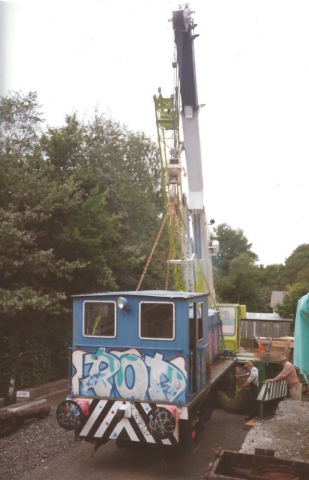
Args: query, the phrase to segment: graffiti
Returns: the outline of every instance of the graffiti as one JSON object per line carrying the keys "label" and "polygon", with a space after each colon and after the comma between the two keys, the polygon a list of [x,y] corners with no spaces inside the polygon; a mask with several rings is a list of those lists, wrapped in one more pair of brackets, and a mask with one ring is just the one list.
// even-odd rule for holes
{"label": "graffiti", "polygon": [[120,362],[116,357],[105,352],[105,348],[99,348],[95,354],[84,354],[83,360],[84,364],[83,372],[83,376],[80,380],[80,388],[79,393],[84,395],[111,396],[112,385],[110,380],[120,368]]}
{"label": "graffiti", "polygon": [[154,357],[145,356],[145,362],[150,370],[150,386],[148,391],[150,399],[154,399],[157,401],[165,401],[174,402],[179,399],[181,393],[185,391],[186,385],[186,379],[183,373],[170,363],[163,361],[163,356],[157,352]]}
{"label": "graffiti", "polygon": [[130,398],[133,394],[135,398],[143,399],[146,398],[147,388],[147,383],[141,380],[148,377],[147,368],[142,358],[138,355],[131,353],[122,353],[114,351],[112,353],[117,356],[121,364],[121,367],[115,376],[115,382],[118,395],[115,395],[125,398]]}
{"label": "graffiti", "polygon": [[138,426],[142,433],[145,437],[149,435],[149,433],[146,425],[141,415],[136,411],[135,411],[133,415],[134,419],[136,422]]}
{"label": "graffiti", "polygon": [[148,426],[150,431],[154,438],[159,439],[165,439],[169,437],[175,431],[176,423],[175,419],[173,415],[170,411],[165,408],[161,407],[156,408],[151,410],[148,415]]}
{"label": "graffiti", "polygon": [[167,402],[186,401],[186,394],[187,376],[183,357],[178,357],[169,361],[165,361],[162,354],[157,353],[153,356],[147,355],[143,358],[138,350],[130,349],[123,352],[112,350],[107,352],[105,348],[98,348],[95,353],[89,353],[77,350],[73,354],[73,363],[76,369],[76,373],[73,378],[73,390],[75,394],[121,398],[131,398],[138,400],[169,401]]}
{"label": "graffiti", "polygon": [[81,408],[76,402],[69,400],[60,403],[57,408],[56,413],[56,418],[60,426],[66,430],[74,430],[79,427],[80,423],[81,415]]}

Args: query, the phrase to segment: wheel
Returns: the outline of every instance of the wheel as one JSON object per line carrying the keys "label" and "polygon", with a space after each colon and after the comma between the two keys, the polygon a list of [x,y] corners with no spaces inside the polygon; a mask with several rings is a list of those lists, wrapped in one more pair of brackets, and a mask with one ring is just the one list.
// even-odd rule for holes
{"label": "wheel", "polygon": [[[250,406],[250,396],[249,391],[244,390],[236,394],[236,390],[235,386],[240,387],[246,380],[245,378],[241,378],[234,382],[234,386],[226,390],[218,390],[218,400],[220,405],[222,409],[230,413],[243,414],[248,413]],[[245,370],[241,367],[237,367],[236,373],[239,374],[245,373]]]}

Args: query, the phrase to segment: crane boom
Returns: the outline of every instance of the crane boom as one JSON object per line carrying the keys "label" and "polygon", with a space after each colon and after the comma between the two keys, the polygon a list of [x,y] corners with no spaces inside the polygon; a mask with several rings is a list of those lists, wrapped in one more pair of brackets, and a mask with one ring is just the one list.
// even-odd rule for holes
{"label": "crane boom", "polygon": [[[210,242],[204,205],[204,194],[202,161],[198,115],[200,110],[198,101],[194,46],[194,39],[199,36],[194,33],[195,26],[190,7],[186,4],[173,13],[172,19],[174,32],[175,51],[173,65],[175,72],[175,93],[169,98],[164,98],[159,87],[159,96],[154,96],[160,155],[162,164],[163,180],[165,188],[167,209],[177,198],[177,210],[182,217],[182,236],[181,243],[186,245],[180,250],[173,233],[173,219],[169,226],[169,236],[173,254],[169,262],[174,264],[174,283],[177,290],[190,290],[193,277],[195,292],[209,292],[213,304],[215,297],[213,281],[211,254],[217,253]],[[187,184],[184,190],[187,194],[183,194],[181,155],[185,151]],[[181,254],[181,250],[187,252],[184,261],[176,260]],[[183,137],[183,142],[180,141],[180,118],[182,123]],[[187,267],[180,270],[176,268],[175,264]]]}
{"label": "crane boom", "polygon": [[175,42],[177,50],[178,78],[179,77],[181,101],[181,112],[187,168],[188,182],[188,206],[190,210],[203,210],[204,201],[203,198],[203,178],[200,139],[198,118],[199,110],[195,66],[194,39],[198,36],[193,34],[195,25],[191,17],[191,11],[188,5],[183,10],[173,11],[173,25],[175,36]]}
{"label": "crane boom", "polygon": [[192,12],[190,6],[186,5],[173,13],[173,25],[177,55],[176,60],[179,85],[175,86],[181,97],[181,117],[183,132],[188,188],[188,214],[191,218],[192,226],[193,247],[195,256],[194,274],[196,287],[196,291],[208,291],[214,299],[213,278],[209,236],[204,205],[204,194],[202,161],[198,115],[200,110],[198,101],[195,63],[194,40],[199,36],[193,33],[196,26],[191,16]]}

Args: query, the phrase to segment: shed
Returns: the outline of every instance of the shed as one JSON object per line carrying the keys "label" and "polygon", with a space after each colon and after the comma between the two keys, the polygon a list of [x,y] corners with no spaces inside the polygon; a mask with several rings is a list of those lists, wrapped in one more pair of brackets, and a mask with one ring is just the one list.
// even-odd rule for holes
{"label": "shed", "polygon": [[241,319],[240,325],[241,327],[241,337],[254,337],[252,336],[265,337],[278,338],[287,335],[291,331],[293,324],[293,319],[282,318],[278,314],[274,313],[256,313],[246,312],[246,319]]}
{"label": "shed", "polygon": [[270,306],[273,310],[274,312],[274,308],[277,303],[279,303],[281,304],[285,295],[288,292],[284,291],[272,291],[271,295]]}

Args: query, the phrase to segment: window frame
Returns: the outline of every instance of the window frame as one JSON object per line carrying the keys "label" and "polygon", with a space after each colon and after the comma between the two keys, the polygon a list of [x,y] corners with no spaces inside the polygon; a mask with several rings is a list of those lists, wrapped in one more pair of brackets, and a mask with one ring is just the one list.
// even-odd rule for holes
{"label": "window frame", "polygon": [[[204,303],[202,300],[201,302],[197,302],[197,338],[197,342],[199,342],[205,339],[205,335],[204,320]],[[202,321],[202,325],[203,335],[200,339],[199,336],[199,319],[203,320]],[[200,318],[198,314],[199,306],[200,305],[201,305],[202,315]]]}
{"label": "window frame", "polygon": [[[83,303],[83,336],[87,338],[116,338],[117,334],[117,305],[115,301],[109,300],[104,301],[100,300],[85,300]],[[101,335],[90,335],[85,333],[85,307],[86,303],[107,303],[114,304],[114,330],[115,334],[111,336]]]}
{"label": "window frame", "polygon": [[[219,306],[221,319],[222,325],[222,332],[224,337],[234,337],[236,334],[237,328],[236,319],[237,311],[236,313],[236,308],[237,307],[224,305],[225,306]],[[234,328],[233,333],[230,333],[224,332],[224,327],[230,325],[224,325],[223,322],[223,310],[228,308],[229,312],[232,308],[234,312],[233,327]]]}
{"label": "window frame", "polygon": [[[141,301],[139,304],[139,338],[142,340],[166,341],[171,341],[175,340],[175,326],[176,322],[175,321],[175,303],[173,302],[163,302],[145,301]],[[171,338],[166,338],[142,337],[141,334],[141,308],[142,304],[156,304],[161,305],[163,304],[172,305],[173,309],[173,337]]]}

